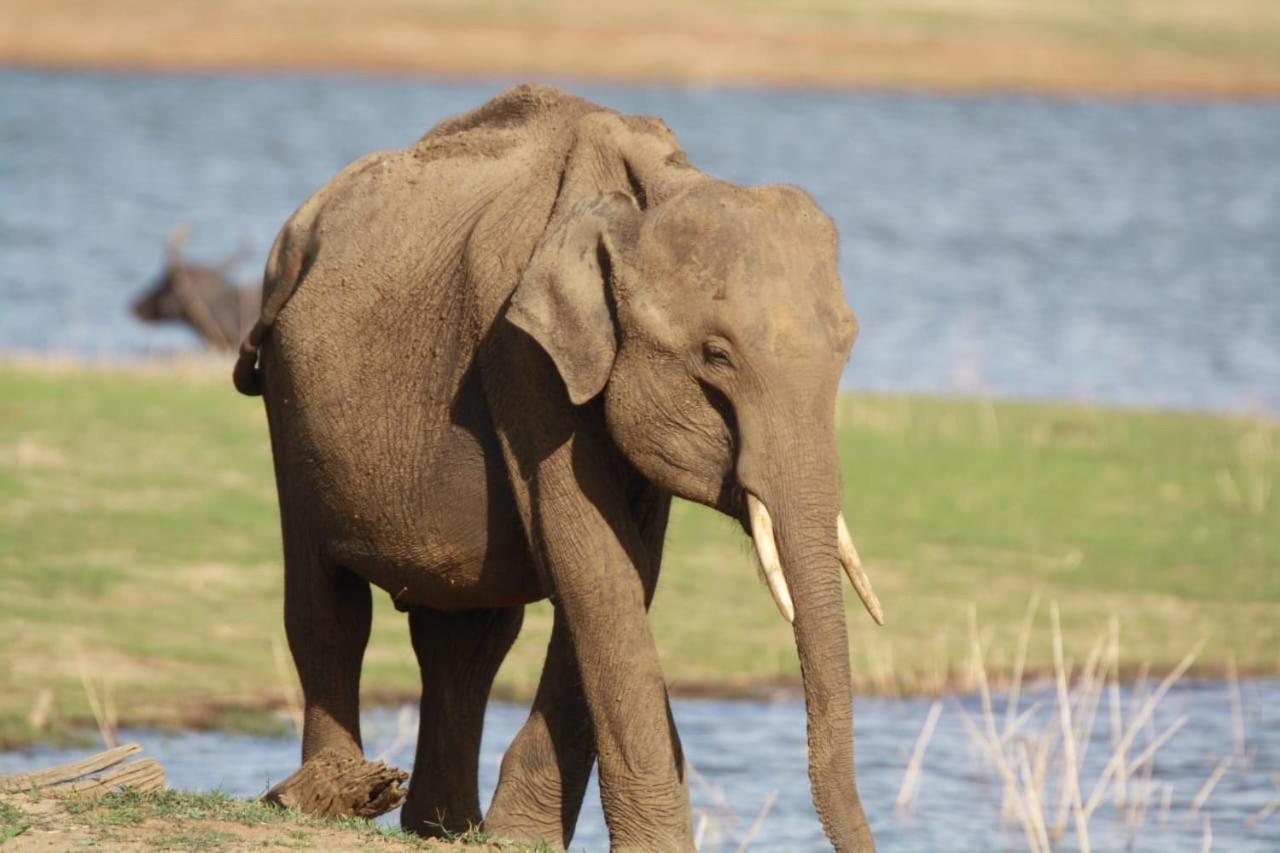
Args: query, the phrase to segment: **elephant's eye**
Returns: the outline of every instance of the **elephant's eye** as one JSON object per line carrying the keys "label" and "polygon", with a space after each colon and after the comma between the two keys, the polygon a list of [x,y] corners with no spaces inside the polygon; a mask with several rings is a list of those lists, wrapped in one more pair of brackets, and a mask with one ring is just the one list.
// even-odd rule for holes
{"label": "elephant's eye", "polygon": [[718,367],[732,367],[733,363],[727,351],[719,345],[712,343],[706,343],[703,349],[704,358],[707,364]]}

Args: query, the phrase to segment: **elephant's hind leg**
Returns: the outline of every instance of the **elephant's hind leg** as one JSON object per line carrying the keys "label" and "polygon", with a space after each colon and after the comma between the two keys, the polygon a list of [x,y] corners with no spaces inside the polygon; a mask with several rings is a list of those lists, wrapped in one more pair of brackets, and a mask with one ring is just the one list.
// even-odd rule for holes
{"label": "elephant's hind leg", "polygon": [[478,786],[478,768],[484,713],[493,679],[519,631],[523,617],[523,606],[450,612],[415,607],[409,614],[412,643],[420,665],[423,687],[417,751],[409,791],[400,819],[403,829],[427,836],[463,832],[481,825]]}
{"label": "elephant's hind leg", "polygon": [[351,572],[326,563],[315,548],[286,531],[285,556],[285,624],[289,644],[302,687],[305,705],[302,756],[304,764],[324,750],[334,750],[345,755],[362,756],[359,711],[359,682],[363,657],[370,633],[372,610],[369,583]]}
{"label": "elephant's hind leg", "polygon": [[396,807],[405,795],[400,787],[407,775],[384,764],[365,762],[362,752],[358,700],[360,668],[372,621],[369,584],[349,571],[326,564],[304,541],[291,536],[286,522],[286,574],[285,591],[286,631],[304,693],[303,766],[264,795],[265,801],[326,817],[351,816],[374,817]]}

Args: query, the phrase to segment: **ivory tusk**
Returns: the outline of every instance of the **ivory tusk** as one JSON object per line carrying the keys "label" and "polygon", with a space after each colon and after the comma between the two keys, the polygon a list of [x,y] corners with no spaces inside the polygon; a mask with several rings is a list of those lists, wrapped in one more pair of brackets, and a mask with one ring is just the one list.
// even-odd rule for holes
{"label": "ivory tusk", "polygon": [[749,517],[754,544],[765,575],[765,579],[778,609],[788,623],[793,623],[795,615],[793,602],[783,573],[775,539],[772,521],[768,511],[762,501],[748,492],[747,497]]}
{"label": "ivory tusk", "polygon": [[837,534],[841,562],[856,592],[874,621],[879,625],[884,625],[883,611],[869,579],[862,567],[862,563],[853,541],[842,512],[837,517]]}

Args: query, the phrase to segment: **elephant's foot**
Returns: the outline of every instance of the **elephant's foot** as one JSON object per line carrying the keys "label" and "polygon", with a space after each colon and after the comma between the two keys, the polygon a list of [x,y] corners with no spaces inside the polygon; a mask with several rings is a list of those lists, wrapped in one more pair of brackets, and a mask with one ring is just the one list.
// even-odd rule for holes
{"label": "elephant's foot", "polygon": [[482,823],[478,815],[468,817],[464,809],[442,806],[423,806],[412,801],[412,786],[410,797],[401,811],[400,818],[400,827],[405,832],[425,838],[441,838],[448,839],[466,835],[482,828]]}
{"label": "elephant's foot", "polygon": [[[536,711],[504,754],[499,782],[484,821],[484,830],[491,836],[534,844],[544,844],[558,850],[567,848],[572,835],[594,756],[589,742],[576,744],[583,748],[572,759],[566,754],[564,763],[559,762],[542,716]],[[554,711],[559,715],[572,714],[570,710],[562,708]]]}
{"label": "elephant's foot", "polygon": [[554,850],[567,850],[573,831],[573,820],[564,820],[558,802],[551,802],[555,797],[529,796],[526,790],[523,796],[515,796],[512,792],[513,784],[508,783],[499,787],[500,794],[495,796],[495,801],[486,815],[483,824],[484,831],[492,837],[512,840],[532,845],[543,845]]}
{"label": "elephant's foot", "polygon": [[369,762],[360,755],[326,748],[311,758],[296,772],[275,786],[263,796],[262,801],[288,808],[293,807],[313,816],[335,818],[352,816],[374,818],[394,809],[404,800],[407,791],[400,785],[408,779],[408,774],[381,761]]}
{"label": "elephant's foot", "polygon": [[442,790],[419,774],[411,782],[409,792],[400,814],[400,824],[403,831],[427,838],[448,838],[466,834],[481,828],[482,821],[477,797],[462,790]]}

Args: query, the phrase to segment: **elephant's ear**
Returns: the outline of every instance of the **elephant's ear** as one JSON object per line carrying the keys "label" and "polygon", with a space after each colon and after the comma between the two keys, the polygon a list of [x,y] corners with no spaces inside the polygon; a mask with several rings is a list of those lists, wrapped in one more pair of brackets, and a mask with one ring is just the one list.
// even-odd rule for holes
{"label": "elephant's ear", "polygon": [[562,214],[553,218],[516,287],[507,312],[507,319],[539,342],[555,364],[575,406],[594,398],[606,385],[617,351],[617,335],[608,293],[617,257],[616,247],[634,235],[640,213],[631,197],[620,191],[593,197],[573,205]]}

